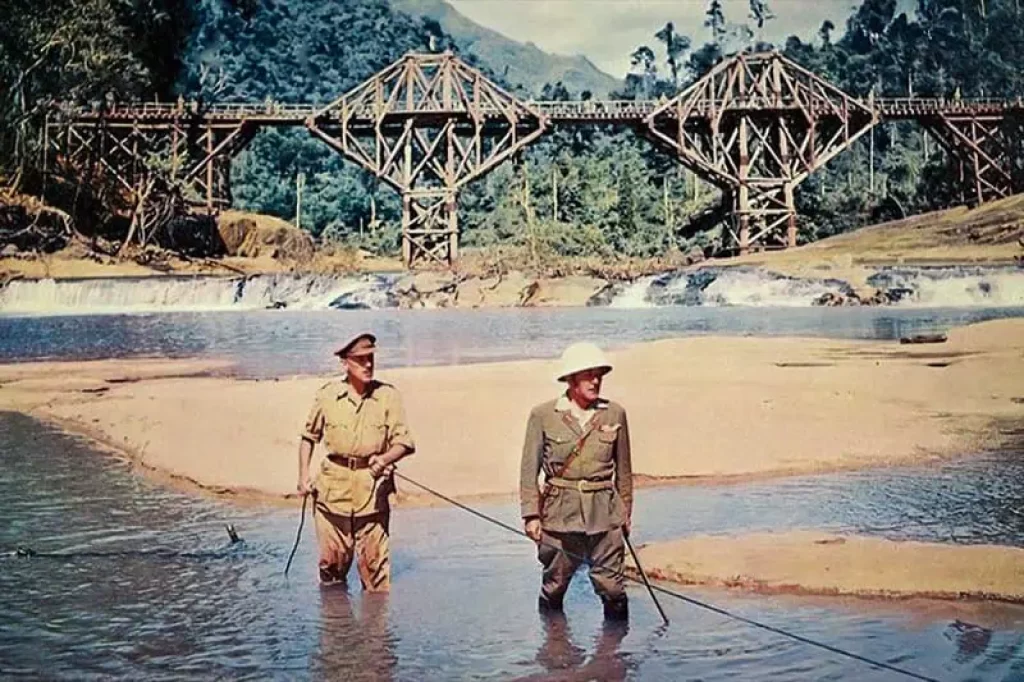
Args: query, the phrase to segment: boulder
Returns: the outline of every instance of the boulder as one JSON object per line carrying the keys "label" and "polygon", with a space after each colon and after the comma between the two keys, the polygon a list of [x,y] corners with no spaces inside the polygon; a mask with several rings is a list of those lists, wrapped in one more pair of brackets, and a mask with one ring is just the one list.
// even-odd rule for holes
{"label": "boulder", "polygon": [[583,276],[571,276],[557,279],[542,279],[535,282],[526,289],[521,300],[521,305],[531,307],[582,306],[586,306],[590,300],[611,285],[606,280]]}
{"label": "boulder", "polygon": [[230,211],[226,211],[219,216],[217,227],[227,255],[250,258],[268,257],[278,260],[305,262],[313,258],[314,246],[312,238],[309,234],[285,221],[274,217]]}
{"label": "boulder", "polygon": [[399,308],[429,308],[450,307],[455,304],[457,280],[454,274],[446,271],[424,271],[404,276],[397,281],[393,290],[398,300]]}
{"label": "boulder", "polygon": [[471,308],[480,307],[515,307],[520,305],[523,291],[531,283],[521,271],[513,271],[501,275],[485,278],[470,278],[460,283],[456,291],[456,302],[459,307],[467,307]]}

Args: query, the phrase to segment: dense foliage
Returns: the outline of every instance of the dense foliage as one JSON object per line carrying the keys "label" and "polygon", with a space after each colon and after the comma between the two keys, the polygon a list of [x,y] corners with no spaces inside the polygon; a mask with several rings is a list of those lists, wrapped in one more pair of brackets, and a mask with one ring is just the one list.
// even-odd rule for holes
{"label": "dense foliage", "polygon": [[[384,0],[54,0],[44,3],[10,0],[0,31],[0,179],[29,193],[38,190],[39,129],[45,108],[52,100],[155,99],[202,96],[205,101],[330,101],[410,50],[459,48],[435,22],[397,12]],[[705,248],[720,241],[718,193],[629,131],[611,129],[559,130],[461,193],[460,222],[466,244],[514,243],[561,254],[653,256],[671,249]],[[776,48],[853,95],[1019,96],[1024,93],[1024,25],[1018,0],[920,0],[913,14],[897,13],[897,0],[864,0],[841,33],[828,21],[813,41],[791,38]],[[295,219],[297,188],[302,187],[301,226],[324,240],[356,243],[380,251],[396,250],[400,202],[394,193],[302,131],[267,130],[259,134],[234,165],[233,192],[237,207]],[[960,199],[939,147],[911,123],[883,127],[861,141],[799,187],[800,239],[814,239],[875,220],[948,204]],[[631,52],[633,68],[617,95],[627,98],[673,96],[730,52],[771,47],[761,40],[766,25],[776,20],[767,0],[751,0],[744,22],[729,22],[719,0],[710,0],[701,34],[686,35],[671,21],[652,27],[651,42]],[[555,83],[545,88],[545,98],[587,97]],[[500,82],[501,64],[483,64],[487,74]]]}

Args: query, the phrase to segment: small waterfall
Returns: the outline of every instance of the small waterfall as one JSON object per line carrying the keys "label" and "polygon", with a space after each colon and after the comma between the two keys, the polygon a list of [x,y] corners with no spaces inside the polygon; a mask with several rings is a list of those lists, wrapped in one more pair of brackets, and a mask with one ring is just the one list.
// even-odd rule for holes
{"label": "small waterfall", "polygon": [[941,268],[897,268],[884,270],[869,278],[868,283],[880,289],[887,289],[897,301],[896,305],[903,307],[967,307],[976,306],[1009,307],[1024,305],[1024,268],[1015,267],[984,268],[980,267],[945,267]]}
{"label": "small waterfall", "polygon": [[611,308],[638,308],[664,306],[782,306],[791,307],[812,305],[814,300],[826,293],[849,293],[849,286],[837,280],[818,280],[791,278],[751,268],[704,268],[687,272],[675,272],[640,279],[624,288],[610,303]]}
{"label": "small waterfall", "polygon": [[[845,299],[854,291],[848,283],[837,279],[814,279],[790,277],[752,267],[706,268],[642,278],[622,288],[608,305],[614,308],[636,308],[674,306],[810,307],[827,293]],[[942,268],[906,268],[882,270],[868,279],[868,284],[886,294],[886,298],[899,306],[936,307],[1003,307],[1024,306],[1024,267],[946,267]]]}
{"label": "small waterfall", "polygon": [[640,278],[633,282],[627,284],[614,294],[614,296],[608,304],[609,308],[622,308],[633,309],[654,307],[654,303],[652,303],[648,297],[652,284],[658,278],[654,276],[648,276]]}
{"label": "small waterfall", "polygon": [[703,289],[703,306],[729,306],[806,307],[825,294],[848,294],[851,290],[847,283],[837,280],[820,280],[785,277],[774,273],[758,271],[725,270]]}
{"label": "small waterfall", "polygon": [[41,314],[87,314],[232,310],[276,308],[311,310],[332,308],[363,308],[390,307],[396,304],[389,292],[393,278],[378,275],[348,276],[274,274],[232,278],[201,276],[183,276],[57,280],[16,280],[0,290],[0,313]]}

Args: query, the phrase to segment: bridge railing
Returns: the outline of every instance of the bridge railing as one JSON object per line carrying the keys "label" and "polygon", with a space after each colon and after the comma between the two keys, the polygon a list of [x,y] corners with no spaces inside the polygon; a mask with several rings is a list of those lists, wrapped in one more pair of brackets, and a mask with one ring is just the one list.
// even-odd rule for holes
{"label": "bridge railing", "polygon": [[[58,110],[65,116],[90,119],[102,116],[115,119],[147,118],[154,119],[194,116],[198,114],[211,119],[257,119],[287,121],[301,121],[320,110],[321,104],[269,101],[261,102],[221,102],[203,107],[196,101],[99,104],[95,103],[84,106],[57,105]],[[644,118],[666,103],[666,100],[608,100],[544,101],[526,100],[525,105],[554,120],[635,120]],[[872,102],[881,115],[902,115],[990,111],[995,112],[1024,107],[1023,99],[987,98],[971,98],[967,99],[907,97],[903,98],[877,98]],[[724,109],[756,109],[803,108],[818,113],[830,111],[837,104],[815,98],[809,103],[791,96],[769,99],[762,96],[752,96],[698,100],[686,108],[691,115],[707,116]],[[348,113],[359,118],[376,119],[381,112],[372,104],[362,104]],[[474,110],[485,117],[503,117],[514,110],[496,106],[478,105]],[[449,111],[438,106],[421,106],[408,110],[389,108],[391,114],[436,113],[441,114]],[[867,98],[850,98],[854,102],[870,108],[872,101]]]}
{"label": "bridge railing", "polygon": [[184,101],[176,103],[148,102],[140,103],[116,103],[103,105],[97,103],[81,106],[58,105],[57,108],[62,114],[83,117],[96,117],[100,116],[130,118],[169,118],[199,114],[213,118],[254,118],[258,117],[299,119],[304,118],[317,111],[323,105],[270,101],[261,103],[245,102],[232,103],[224,102],[203,106],[197,101]]}
{"label": "bridge railing", "polygon": [[917,111],[942,113],[969,112],[984,110],[1000,111],[1024,106],[1024,102],[1021,97],[1011,99],[990,97],[980,98],[911,97],[905,98],[879,98],[874,101],[876,106],[882,113],[894,111],[911,112]]}

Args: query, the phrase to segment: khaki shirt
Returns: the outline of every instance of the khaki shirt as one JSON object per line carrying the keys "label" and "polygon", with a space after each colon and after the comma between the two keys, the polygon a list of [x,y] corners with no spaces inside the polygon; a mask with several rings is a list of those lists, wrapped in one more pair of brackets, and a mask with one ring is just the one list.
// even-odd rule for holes
{"label": "khaki shirt", "polygon": [[[584,532],[590,534],[605,532],[621,525],[632,513],[633,489],[629,432],[626,411],[617,403],[600,400],[588,424],[581,426],[570,413],[568,398],[563,397],[537,405],[532,411],[528,421],[522,455],[520,485],[521,515],[524,519],[539,517],[545,530],[557,532]],[[573,481],[613,481],[613,487],[604,490],[589,491],[545,485],[546,494],[542,495],[538,485],[538,476],[542,470],[546,481],[557,474],[561,478]],[[580,438],[589,431],[581,450],[565,471],[559,472]]]}
{"label": "khaki shirt", "polygon": [[[315,443],[323,442],[328,453],[363,459],[385,452],[397,444],[404,445],[411,454],[416,448],[407,424],[400,395],[397,389],[386,383],[374,381],[365,397],[358,395],[344,379],[323,385],[317,392],[301,437]],[[318,504],[325,505],[330,512],[343,515],[368,516],[388,509],[388,495],[395,491],[391,477],[375,479],[368,468],[351,469],[325,458],[314,482]]]}

